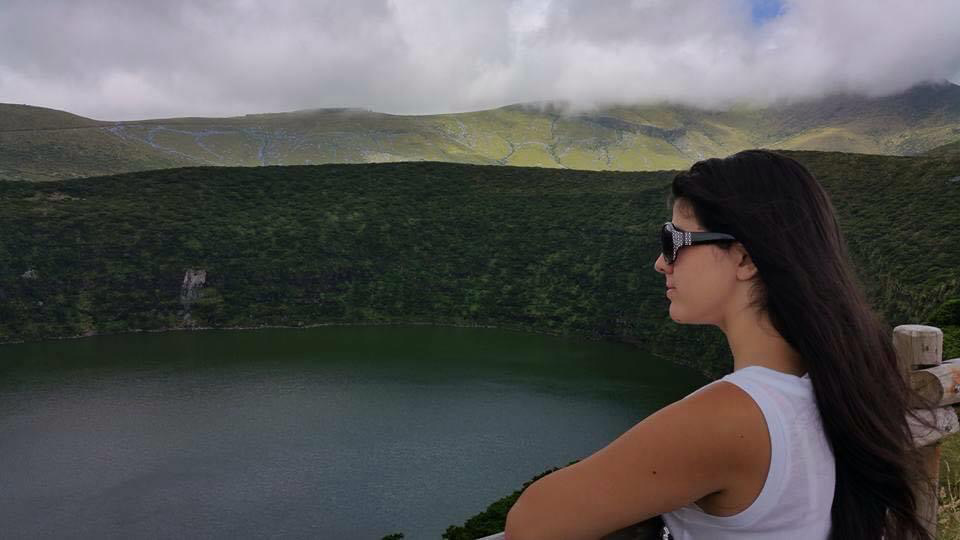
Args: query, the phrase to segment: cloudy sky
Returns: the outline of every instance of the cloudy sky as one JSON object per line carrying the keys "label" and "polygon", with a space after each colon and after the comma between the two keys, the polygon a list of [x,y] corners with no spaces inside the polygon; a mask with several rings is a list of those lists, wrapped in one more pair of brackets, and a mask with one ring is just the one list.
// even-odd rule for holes
{"label": "cloudy sky", "polygon": [[485,109],[518,102],[562,100],[584,107],[613,103],[666,101],[721,108],[735,102],[768,103],[775,100],[799,100],[834,92],[888,95],[929,79],[960,82],[960,0],[519,0],[0,0],[0,102],[40,105],[105,120],[117,120],[195,115],[220,116],[326,107],[358,107],[399,114],[422,114]]}

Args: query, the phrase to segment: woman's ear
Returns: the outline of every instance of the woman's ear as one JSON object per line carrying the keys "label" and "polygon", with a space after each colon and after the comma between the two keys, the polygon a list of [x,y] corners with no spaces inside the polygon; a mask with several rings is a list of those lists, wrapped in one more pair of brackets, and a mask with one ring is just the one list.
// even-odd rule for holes
{"label": "woman's ear", "polygon": [[744,247],[738,241],[732,248],[734,251],[735,257],[735,261],[737,261],[737,278],[746,281],[754,278],[758,271],[751,257]]}

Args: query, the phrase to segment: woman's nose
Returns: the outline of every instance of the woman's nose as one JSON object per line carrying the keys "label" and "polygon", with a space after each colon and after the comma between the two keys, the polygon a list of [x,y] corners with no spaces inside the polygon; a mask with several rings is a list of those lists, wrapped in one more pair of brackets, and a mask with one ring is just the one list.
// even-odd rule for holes
{"label": "woman's nose", "polygon": [[654,267],[656,272],[662,273],[666,273],[666,264],[662,254],[660,254],[655,261]]}

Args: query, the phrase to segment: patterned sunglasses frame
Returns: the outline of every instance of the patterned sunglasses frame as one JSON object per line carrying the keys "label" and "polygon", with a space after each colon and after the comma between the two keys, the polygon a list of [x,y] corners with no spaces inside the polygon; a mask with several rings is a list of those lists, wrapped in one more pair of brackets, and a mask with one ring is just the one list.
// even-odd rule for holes
{"label": "patterned sunglasses frame", "polygon": [[684,231],[678,228],[670,222],[665,222],[661,229],[661,237],[662,253],[665,260],[668,264],[673,264],[680,249],[684,247],[693,245],[715,243],[736,240],[733,236],[725,233]]}

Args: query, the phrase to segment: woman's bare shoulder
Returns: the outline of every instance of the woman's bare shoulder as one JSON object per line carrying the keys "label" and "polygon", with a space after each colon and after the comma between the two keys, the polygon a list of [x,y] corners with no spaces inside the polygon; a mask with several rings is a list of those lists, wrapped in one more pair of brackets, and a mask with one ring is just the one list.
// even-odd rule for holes
{"label": "woman's bare shoulder", "polygon": [[730,445],[733,461],[747,471],[753,471],[759,466],[764,465],[769,461],[770,447],[769,431],[762,410],[750,395],[737,385],[727,381],[718,380],[702,387],[681,401],[690,401],[688,407],[692,414],[707,414],[721,421],[726,440],[734,444]]}
{"label": "woman's bare shoulder", "polygon": [[760,426],[766,434],[766,424],[761,409],[750,395],[736,384],[722,380],[717,380],[700,388],[680,401],[694,411],[700,410],[706,412],[720,413],[725,422],[730,422],[734,424],[744,423],[754,427]]}

